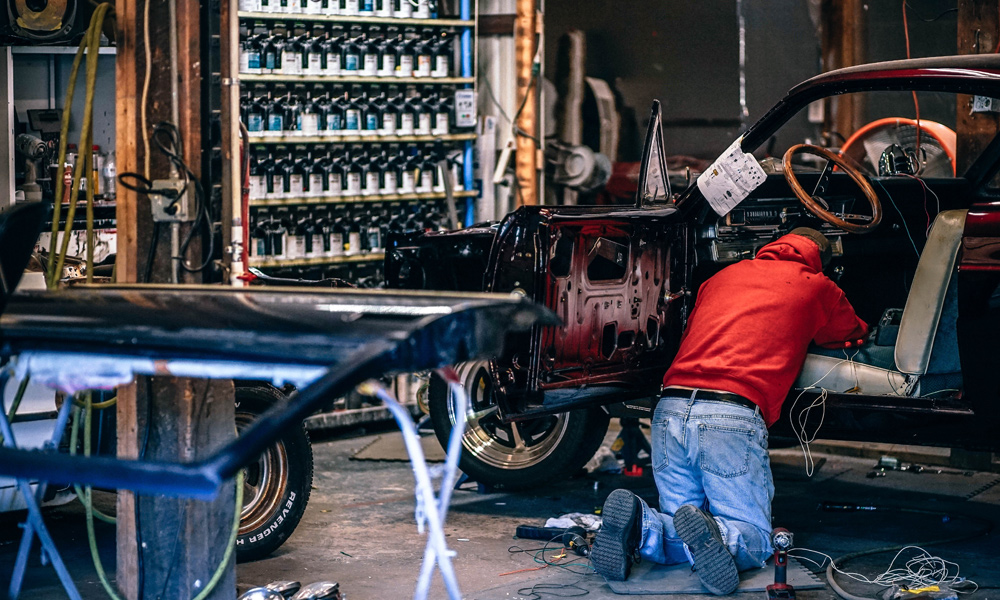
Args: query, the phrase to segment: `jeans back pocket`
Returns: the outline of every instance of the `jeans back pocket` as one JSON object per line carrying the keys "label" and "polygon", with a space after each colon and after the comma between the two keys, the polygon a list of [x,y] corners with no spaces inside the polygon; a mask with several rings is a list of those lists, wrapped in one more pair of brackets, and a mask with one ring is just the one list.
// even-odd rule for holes
{"label": "jeans back pocket", "polygon": [[732,426],[717,425],[701,423],[698,427],[699,439],[699,462],[702,471],[724,478],[732,478],[741,476],[748,472],[752,444],[754,444],[754,432],[750,429]]}

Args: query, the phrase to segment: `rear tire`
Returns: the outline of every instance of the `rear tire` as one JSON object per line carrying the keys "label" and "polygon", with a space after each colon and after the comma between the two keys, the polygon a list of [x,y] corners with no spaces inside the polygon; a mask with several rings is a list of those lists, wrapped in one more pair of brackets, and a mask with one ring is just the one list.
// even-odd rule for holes
{"label": "rear tire", "polygon": [[[572,476],[592,457],[600,446],[608,429],[609,417],[601,408],[581,409],[511,424],[502,424],[496,416],[496,402],[491,390],[492,386],[486,361],[459,363],[455,368],[469,395],[469,400],[460,466],[461,470],[476,481],[499,489],[523,490],[541,486]],[[436,435],[445,449],[456,418],[452,395],[446,383],[435,374],[431,376],[429,395],[429,411]]]}
{"label": "rear tire", "polygon": [[[285,542],[298,525],[309,499],[313,475],[313,453],[303,424],[286,433],[260,456],[256,462],[244,468],[243,505],[236,543],[237,562],[254,560],[268,556]],[[286,396],[274,387],[262,384],[236,386],[236,424],[239,435],[261,414],[274,404],[285,400]]]}

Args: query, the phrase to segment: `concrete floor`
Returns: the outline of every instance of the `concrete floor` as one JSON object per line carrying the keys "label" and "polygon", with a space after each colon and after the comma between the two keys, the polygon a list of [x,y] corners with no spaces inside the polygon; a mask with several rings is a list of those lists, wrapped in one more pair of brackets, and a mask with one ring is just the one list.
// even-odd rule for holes
{"label": "concrete floor", "polygon": [[[412,596],[425,538],[417,533],[413,516],[412,474],[406,462],[351,461],[351,455],[371,442],[376,433],[393,434],[391,428],[365,435],[329,436],[315,441],[316,474],[310,503],[301,524],[289,541],[270,558],[238,566],[237,577],[241,591],[273,580],[292,579],[305,583],[321,580],[335,580],[349,599],[400,599]],[[811,479],[804,475],[799,448],[771,451],[775,479],[774,524],[794,531],[796,545],[838,556],[863,549],[975,534],[1000,517],[1000,474],[927,473],[891,472],[885,477],[867,479],[874,460],[817,455],[817,461],[826,459]],[[654,504],[657,496],[651,477],[631,478],[616,475],[578,477],[526,494],[479,494],[473,489],[455,492],[446,528],[450,546],[456,551],[455,566],[464,597],[483,600],[545,599],[586,593],[588,600],[618,598],[599,577],[578,566],[579,576],[556,568],[507,573],[537,567],[530,554],[509,551],[510,546],[539,547],[535,543],[512,539],[517,524],[542,524],[545,518],[571,512],[593,512],[616,487],[627,487]],[[981,591],[961,597],[978,600],[1000,596],[1000,549],[995,532],[966,541],[929,547],[934,553],[960,565],[962,575],[979,583]],[[48,511],[48,520],[85,599],[105,598],[85,549],[86,539],[79,503]],[[51,567],[41,567],[34,557],[23,598],[43,600],[64,598]],[[15,522],[0,522],[0,580],[6,587],[19,533]],[[817,508],[821,500],[893,507],[906,510],[845,513],[824,512]],[[872,576],[886,569],[893,554],[889,552],[848,562],[849,570]],[[114,569],[114,527],[98,524],[104,563]],[[574,583],[581,587],[529,595],[529,588],[538,583]],[[832,590],[799,591],[798,597],[807,600],[835,597]],[[858,585],[844,586],[854,593],[871,595],[876,589]],[[431,598],[446,597],[437,575]]]}

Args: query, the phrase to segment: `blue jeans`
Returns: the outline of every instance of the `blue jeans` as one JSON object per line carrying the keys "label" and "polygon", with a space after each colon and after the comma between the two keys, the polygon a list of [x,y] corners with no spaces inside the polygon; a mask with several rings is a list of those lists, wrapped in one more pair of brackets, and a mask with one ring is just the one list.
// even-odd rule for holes
{"label": "blue jeans", "polygon": [[664,396],[658,403],[652,421],[652,465],[660,499],[660,511],[654,510],[643,502],[641,556],[655,563],[671,565],[691,560],[683,542],[677,536],[672,516],[681,505],[690,504],[708,511],[719,525],[725,542],[733,556],[738,570],[760,568],[773,553],[771,541],[771,506],[774,490],[767,448],[767,428],[759,412],[733,403]]}

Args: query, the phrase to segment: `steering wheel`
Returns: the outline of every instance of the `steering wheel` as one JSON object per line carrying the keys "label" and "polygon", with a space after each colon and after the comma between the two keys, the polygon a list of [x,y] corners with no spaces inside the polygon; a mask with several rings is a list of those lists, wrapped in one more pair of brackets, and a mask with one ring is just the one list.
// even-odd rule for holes
{"label": "steering wheel", "polygon": [[[825,148],[810,144],[799,144],[789,148],[783,157],[783,170],[785,178],[795,195],[810,212],[820,219],[850,233],[862,234],[872,232],[881,221],[882,211],[880,199],[864,175],[836,154]],[[819,198],[811,195],[804,190],[793,171],[791,159],[796,153],[807,153],[822,157],[836,165],[846,173],[863,192],[871,207],[872,215],[870,222],[863,224],[849,222],[835,215],[823,206],[824,202]]]}

